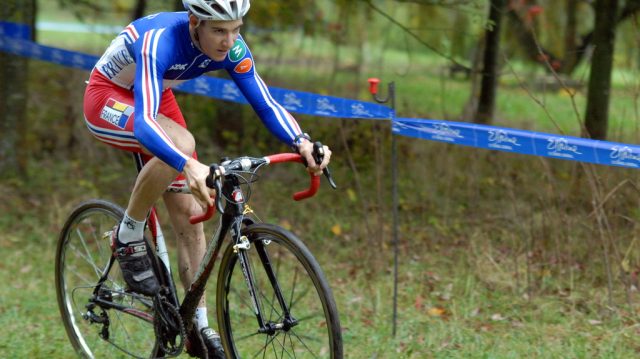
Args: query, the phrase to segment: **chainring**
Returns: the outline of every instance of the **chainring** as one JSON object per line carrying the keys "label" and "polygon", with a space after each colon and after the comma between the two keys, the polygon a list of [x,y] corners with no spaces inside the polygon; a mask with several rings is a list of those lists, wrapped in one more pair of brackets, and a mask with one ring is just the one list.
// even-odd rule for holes
{"label": "chainring", "polygon": [[160,348],[164,353],[166,357],[174,357],[180,354],[184,348],[186,333],[184,323],[178,309],[168,301],[166,297],[157,295],[154,299],[155,314],[154,319],[154,331]]}

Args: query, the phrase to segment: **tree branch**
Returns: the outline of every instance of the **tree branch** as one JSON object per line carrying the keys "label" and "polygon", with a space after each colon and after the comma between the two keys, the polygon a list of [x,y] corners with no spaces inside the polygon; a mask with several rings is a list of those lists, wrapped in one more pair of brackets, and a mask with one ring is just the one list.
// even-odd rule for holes
{"label": "tree branch", "polygon": [[[451,56],[444,53],[422,39],[408,28],[378,7],[373,4],[371,0],[360,0],[365,2],[375,11],[387,19],[392,23],[402,29],[404,32],[429,49],[440,56],[450,61],[454,64],[470,71],[469,67],[462,64],[457,61]],[[404,0],[404,2],[412,2],[423,3],[419,0]],[[438,0],[434,1],[424,0],[425,4],[427,1],[432,2],[446,2],[446,0]],[[466,1],[464,0],[457,0],[460,1]]]}

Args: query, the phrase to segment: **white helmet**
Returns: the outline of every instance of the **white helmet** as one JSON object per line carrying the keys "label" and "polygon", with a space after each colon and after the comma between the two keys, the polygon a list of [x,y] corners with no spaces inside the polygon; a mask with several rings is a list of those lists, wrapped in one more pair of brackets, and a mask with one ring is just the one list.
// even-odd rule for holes
{"label": "white helmet", "polygon": [[248,11],[250,7],[250,0],[183,0],[183,6],[201,20],[219,20],[228,21],[241,19]]}

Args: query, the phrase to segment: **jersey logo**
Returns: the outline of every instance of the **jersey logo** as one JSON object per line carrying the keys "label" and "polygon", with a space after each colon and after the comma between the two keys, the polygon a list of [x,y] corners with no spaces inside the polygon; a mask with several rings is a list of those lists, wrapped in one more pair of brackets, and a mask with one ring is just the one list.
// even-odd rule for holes
{"label": "jersey logo", "polygon": [[241,74],[249,72],[253,67],[253,63],[251,59],[250,58],[246,58],[246,59],[239,63],[234,69],[235,72]]}
{"label": "jersey logo", "polygon": [[105,105],[101,111],[100,118],[120,128],[124,129],[127,122],[133,113],[135,109],[133,107],[110,98]]}
{"label": "jersey logo", "polygon": [[239,39],[238,39],[230,50],[229,53],[229,57],[232,62],[237,62],[243,58],[246,54],[247,50],[245,45],[243,41]]}
{"label": "jersey logo", "polygon": [[199,66],[199,68],[205,68],[210,64],[212,60],[208,59],[204,60]]}
{"label": "jersey logo", "polygon": [[182,71],[186,70],[188,65],[189,64],[176,64],[169,68],[169,71],[175,70]]}

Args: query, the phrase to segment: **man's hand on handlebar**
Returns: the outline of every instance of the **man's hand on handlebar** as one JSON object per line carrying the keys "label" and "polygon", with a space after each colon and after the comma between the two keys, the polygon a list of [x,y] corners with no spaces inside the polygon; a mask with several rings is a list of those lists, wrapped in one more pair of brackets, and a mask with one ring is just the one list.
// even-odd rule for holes
{"label": "man's hand on handlebar", "polygon": [[304,139],[298,146],[298,151],[300,155],[304,158],[307,164],[307,170],[317,176],[321,175],[323,173],[323,169],[326,168],[330,161],[330,158],[332,153],[328,146],[322,146],[322,150],[323,154],[322,158],[321,163],[318,164],[314,158],[314,144],[308,140]]}
{"label": "man's hand on handlebar", "polygon": [[214,189],[207,187],[206,183],[206,179],[210,172],[210,167],[205,165],[194,159],[190,158],[185,165],[183,169],[183,172],[187,180],[192,193],[199,204],[204,207],[211,207],[215,204],[212,198],[216,194]]}

